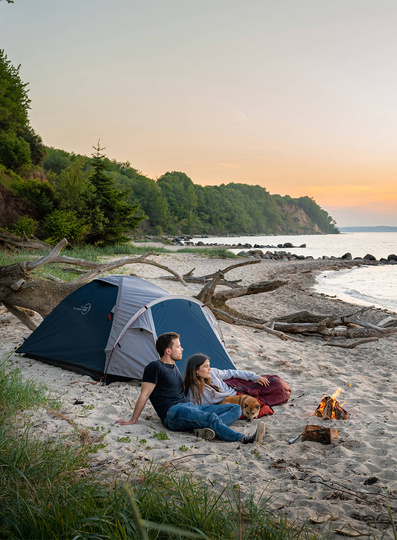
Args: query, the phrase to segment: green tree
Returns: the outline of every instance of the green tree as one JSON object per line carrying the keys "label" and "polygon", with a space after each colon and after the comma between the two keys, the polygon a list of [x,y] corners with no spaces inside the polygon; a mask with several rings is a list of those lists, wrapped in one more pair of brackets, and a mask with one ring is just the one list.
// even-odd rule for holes
{"label": "green tree", "polygon": [[31,101],[28,96],[27,83],[23,83],[19,75],[20,66],[14,67],[8,59],[3,49],[0,49],[0,131],[1,135],[0,148],[0,163],[17,172],[28,166],[40,164],[45,154],[45,149],[40,138],[29,125],[28,113]]}
{"label": "green tree", "polygon": [[126,193],[116,187],[113,181],[106,172],[106,156],[101,152],[105,149],[100,147],[99,140],[97,146],[92,148],[96,151],[92,155],[91,163],[93,171],[89,179],[95,189],[94,196],[91,205],[92,224],[93,228],[89,236],[90,242],[99,245],[106,245],[129,241],[125,235],[131,232],[140,222],[144,218],[141,216],[136,216],[140,206],[127,203],[125,199]]}
{"label": "green tree", "polygon": [[84,171],[85,159],[79,158],[74,161],[67,167],[61,170],[59,175],[48,169],[47,177],[54,190],[57,203],[57,210],[50,214],[45,221],[45,235],[48,242],[51,243],[56,242],[65,237],[75,245],[83,243],[93,229],[92,216],[90,209],[93,204],[95,196],[95,188],[88,178],[88,174]]}
{"label": "green tree", "polygon": [[197,197],[194,184],[190,178],[185,173],[173,171],[174,172],[168,172],[159,178],[157,182],[162,192],[166,197],[174,224],[174,231],[181,232],[190,234],[194,232],[198,223],[196,210],[197,208]]}

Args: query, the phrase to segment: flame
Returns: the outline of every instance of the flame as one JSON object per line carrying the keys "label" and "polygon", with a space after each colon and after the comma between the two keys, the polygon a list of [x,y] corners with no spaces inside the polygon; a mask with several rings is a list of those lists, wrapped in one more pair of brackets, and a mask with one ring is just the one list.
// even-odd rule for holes
{"label": "flame", "polygon": [[326,406],[327,405],[327,401],[331,400],[332,403],[331,412],[330,414],[330,407],[326,412],[325,418],[340,419],[347,419],[348,417],[347,413],[342,407],[344,404],[340,405],[336,398],[340,395],[342,389],[339,387],[331,397],[327,397],[325,393],[322,399],[315,412],[316,416],[322,417]]}

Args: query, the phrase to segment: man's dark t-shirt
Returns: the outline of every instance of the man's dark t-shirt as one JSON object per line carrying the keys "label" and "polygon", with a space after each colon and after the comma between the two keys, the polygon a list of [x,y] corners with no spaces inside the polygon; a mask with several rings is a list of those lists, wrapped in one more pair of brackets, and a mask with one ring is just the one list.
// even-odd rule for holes
{"label": "man's dark t-shirt", "polygon": [[150,397],[151,402],[162,422],[164,421],[169,408],[176,404],[189,401],[184,392],[182,377],[178,367],[174,364],[165,364],[159,360],[150,363],[145,367],[142,379],[142,382],[152,383],[156,385]]}

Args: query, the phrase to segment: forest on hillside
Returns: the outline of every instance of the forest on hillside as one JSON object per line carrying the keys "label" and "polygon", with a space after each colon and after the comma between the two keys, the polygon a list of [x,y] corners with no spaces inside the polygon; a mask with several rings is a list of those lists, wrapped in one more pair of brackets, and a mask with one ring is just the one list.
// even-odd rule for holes
{"label": "forest on hillside", "polygon": [[20,79],[19,68],[12,65],[4,51],[0,49],[0,197],[12,197],[21,203],[19,214],[0,217],[0,225],[21,236],[35,236],[52,244],[65,236],[72,245],[88,244],[107,245],[128,241],[131,237],[145,233],[155,235],[205,235],[338,233],[334,220],[310,197],[292,198],[288,196],[272,195],[262,186],[240,183],[230,183],[217,186],[202,186],[195,183],[183,172],[167,172],[155,180],[144,175],[127,162],[121,163],[106,156],[98,141],[91,156],[85,156],[46,146],[30,125],[28,114],[31,102],[28,96],[27,84]]}

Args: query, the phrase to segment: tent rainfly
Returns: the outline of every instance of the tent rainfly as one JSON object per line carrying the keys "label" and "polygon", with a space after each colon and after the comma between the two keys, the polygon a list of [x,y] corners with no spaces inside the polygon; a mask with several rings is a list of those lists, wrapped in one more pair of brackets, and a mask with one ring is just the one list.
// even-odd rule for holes
{"label": "tent rainfly", "polygon": [[184,352],[182,361],[178,362],[179,369],[183,374],[187,358],[192,354],[200,352],[210,356],[212,366],[221,369],[236,369],[226,350],[219,325],[212,313],[205,305],[193,297],[171,295],[159,287],[140,278],[121,275],[113,275],[94,280],[78,289],[65,298],[43,321],[16,351],[38,360],[90,376],[96,380],[112,381],[130,379],[141,379],[144,368],[148,363],[159,357],[154,345],[159,334],[172,331],[180,334]]}

